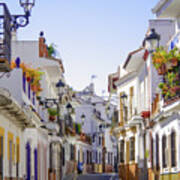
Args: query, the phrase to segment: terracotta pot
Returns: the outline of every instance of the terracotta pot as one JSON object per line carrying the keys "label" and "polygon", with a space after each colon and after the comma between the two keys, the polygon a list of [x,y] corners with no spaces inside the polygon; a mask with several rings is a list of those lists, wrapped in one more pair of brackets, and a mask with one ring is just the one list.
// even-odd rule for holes
{"label": "terracotta pot", "polygon": [[167,71],[166,66],[167,65],[163,64],[158,68],[158,74],[160,75],[164,75],[166,72]]}
{"label": "terracotta pot", "polygon": [[172,66],[174,67],[178,65],[178,59],[176,58],[172,58],[171,61]]}
{"label": "terracotta pot", "polygon": [[30,79],[32,78],[28,77],[26,78],[27,82],[30,82],[32,80]]}
{"label": "terracotta pot", "polygon": [[53,121],[57,118],[54,116],[49,116],[49,120],[52,121]]}

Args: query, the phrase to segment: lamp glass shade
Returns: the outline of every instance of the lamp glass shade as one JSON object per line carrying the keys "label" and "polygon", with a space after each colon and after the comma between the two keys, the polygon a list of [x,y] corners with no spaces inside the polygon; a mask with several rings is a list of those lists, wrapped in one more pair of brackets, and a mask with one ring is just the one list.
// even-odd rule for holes
{"label": "lamp glass shade", "polygon": [[82,123],[84,124],[85,118],[86,117],[83,113],[81,116]]}
{"label": "lamp glass shade", "polygon": [[127,95],[125,93],[120,97],[124,106],[125,105],[127,104]]}
{"label": "lamp glass shade", "polygon": [[109,105],[106,111],[109,116],[110,111],[110,108]]}
{"label": "lamp glass shade", "polygon": [[35,4],[35,0],[19,0],[20,5],[23,7],[25,12],[30,12],[32,8]]}
{"label": "lamp glass shade", "polygon": [[58,89],[58,93],[61,94],[65,93],[64,92],[65,85],[63,81],[62,80],[58,80],[60,81],[56,84],[56,88]]}
{"label": "lamp glass shade", "polygon": [[72,113],[72,106],[69,102],[66,107],[66,108],[68,112],[68,113]]}
{"label": "lamp glass shade", "polygon": [[155,29],[151,29],[151,33],[144,39],[146,40],[145,43],[146,49],[150,50],[151,51],[152,51],[159,47],[160,35],[156,33]]}

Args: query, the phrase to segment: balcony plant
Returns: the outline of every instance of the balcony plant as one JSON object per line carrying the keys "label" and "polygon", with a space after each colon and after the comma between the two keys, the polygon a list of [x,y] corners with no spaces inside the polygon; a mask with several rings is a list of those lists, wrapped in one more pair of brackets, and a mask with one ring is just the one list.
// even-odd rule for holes
{"label": "balcony plant", "polygon": [[55,44],[51,43],[53,44],[49,44],[51,45],[47,46],[48,56],[51,57],[56,57],[57,53],[56,47]]}
{"label": "balcony plant", "polygon": [[168,56],[167,52],[161,47],[162,48],[157,48],[155,52],[153,54],[152,61],[154,66],[157,70],[159,75],[165,74],[166,70],[166,68],[165,64],[167,60],[167,56]]}
{"label": "balcony plant", "polygon": [[179,48],[175,48],[168,52],[162,47],[158,48],[156,50],[153,54],[152,61],[153,59],[152,63],[153,61],[154,66],[157,70],[160,75],[164,75],[167,71],[171,70],[175,67],[177,67],[179,62],[180,62],[180,53],[178,49]]}
{"label": "balcony plant", "polygon": [[160,47],[162,48],[158,48],[153,54],[152,61],[155,68],[157,69],[158,73],[158,74],[163,75],[163,83],[162,81],[159,85],[159,87],[162,91],[162,95],[165,99],[166,100],[173,98],[180,95],[180,51],[176,48],[175,48],[168,52],[164,50],[164,48]]}
{"label": "balcony plant", "polygon": [[58,115],[57,109],[55,108],[48,108],[49,120],[54,121],[55,120],[57,115]]}
{"label": "balcony plant", "polygon": [[78,123],[75,125],[76,131],[76,133],[79,134],[81,133],[81,125],[82,124]]}

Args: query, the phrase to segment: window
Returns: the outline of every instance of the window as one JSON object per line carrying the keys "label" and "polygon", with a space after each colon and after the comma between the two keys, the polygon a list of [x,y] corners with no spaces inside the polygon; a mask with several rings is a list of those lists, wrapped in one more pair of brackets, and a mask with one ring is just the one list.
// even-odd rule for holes
{"label": "window", "polygon": [[96,150],[96,163],[98,163],[98,152]]}
{"label": "window", "polygon": [[176,135],[174,131],[171,133],[171,166],[174,167],[176,166]]}
{"label": "window", "polygon": [[123,102],[121,97],[123,94],[123,92],[121,92],[120,95],[119,99],[120,97],[120,122],[123,123],[124,122],[123,115]]}
{"label": "window", "polygon": [[92,161],[92,152],[89,152],[89,158],[90,162],[89,162],[91,165]]}
{"label": "window", "polygon": [[88,165],[89,163],[89,151],[87,149],[87,161],[86,161]]}
{"label": "window", "polygon": [[78,162],[80,162],[80,150],[78,150]]}
{"label": "window", "polygon": [[120,143],[120,163],[124,163],[124,140],[121,140]]}
{"label": "window", "polygon": [[31,99],[31,86],[29,82],[28,85],[28,98]]}
{"label": "window", "polygon": [[23,86],[23,90],[25,94],[26,92],[26,76],[24,71],[22,79],[23,83],[22,81]]}
{"label": "window", "polygon": [[99,152],[99,164],[103,163],[102,162],[102,159],[101,152]]}
{"label": "window", "polygon": [[132,87],[131,86],[129,91],[131,92],[129,92],[130,96],[129,106],[130,112],[129,111],[130,115],[129,113],[131,119],[132,115],[133,105],[133,101],[134,89],[133,87]]}
{"label": "window", "polygon": [[130,161],[134,161],[135,159],[135,139],[136,138],[132,137],[130,139]]}
{"label": "window", "polygon": [[159,137],[157,133],[156,136],[156,169],[159,170]]}
{"label": "window", "polygon": [[3,136],[0,136],[0,179],[3,179]]}
{"label": "window", "polygon": [[93,138],[93,144],[96,140],[96,135],[94,133]]}
{"label": "window", "polygon": [[110,164],[110,152],[108,152],[108,164]]}
{"label": "window", "polygon": [[165,134],[162,138],[162,164],[163,168],[166,168],[167,166],[167,161],[168,155],[166,158],[167,146],[166,137]]}
{"label": "window", "polygon": [[70,148],[70,160],[74,160],[75,156],[75,148],[71,143]]}
{"label": "window", "polygon": [[109,154],[111,155],[111,160],[110,164],[112,165],[113,163],[113,153]]}
{"label": "window", "polygon": [[16,167],[16,177],[19,177],[19,169],[20,155],[20,145],[18,144],[16,144],[16,164],[17,162]]}
{"label": "window", "polygon": [[85,154],[86,153],[82,152],[83,158],[83,163],[85,163]]}
{"label": "window", "polygon": [[153,137],[151,135],[151,166],[153,169],[154,162],[154,160],[153,153],[154,155],[153,146],[154,140],[153,142]]}
{"label": "window", "polygon": [[13,163],[13,143],[10,139],[9,144],[9,176],[12,177],[12,173]]}

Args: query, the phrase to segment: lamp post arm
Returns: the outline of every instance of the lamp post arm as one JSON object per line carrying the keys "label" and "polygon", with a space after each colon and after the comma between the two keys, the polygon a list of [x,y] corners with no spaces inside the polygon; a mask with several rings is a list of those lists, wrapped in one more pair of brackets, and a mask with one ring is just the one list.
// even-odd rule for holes
{"label": "lamp post arm", "polygon": [[28,12],[24,15],[14,15],[10,16],[12,17],[12,29],[16,29],[15,30],[19,28],[20,27],[24,27],[28,25],[29,23],[29,18],[30,14]]}

